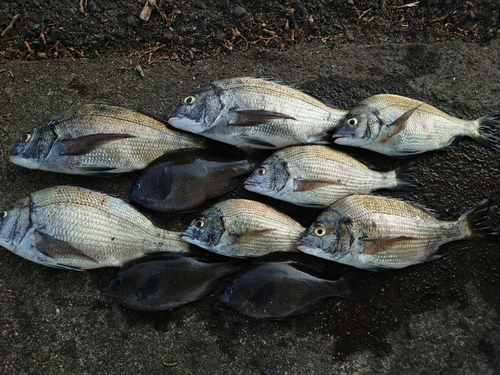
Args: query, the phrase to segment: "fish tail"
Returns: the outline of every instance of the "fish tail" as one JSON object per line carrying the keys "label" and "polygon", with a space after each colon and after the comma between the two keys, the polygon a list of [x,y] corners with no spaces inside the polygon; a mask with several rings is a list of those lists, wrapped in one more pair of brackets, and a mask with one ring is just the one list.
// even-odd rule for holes
{"label": "fish tail", "polygon": [[333,295],[343,298],[357,300],[361,300],[365,298],[365,289],[359,278],[355,272],[349,272],[336,282],[337,286],[336,293]]}
{"label": "fish tail", "polygon": [[500,111],[494,111],[476,120],[479,124],[479,135],[474,138],[478,141],[482,145],[486,147],[495,151],[500,152]]}
{"label": "fish tail", "polygon": [[420,192],[421,185],[414,177],[417,167],[416,162],[414,160],[402,165],[394,170],[396,181],[396,185],[395,185],[389,189],[396,190],[401,190],[413,192]]}
{"label": "fish tail", "polygon": [[465,224],[469,233],[468,238],[483,241],[500,241],[500,232],[494,232],[486,223],[491,205],[491,199],[485,199],[480,202],[472,209],[462,215],[459,219],[459,221]]}

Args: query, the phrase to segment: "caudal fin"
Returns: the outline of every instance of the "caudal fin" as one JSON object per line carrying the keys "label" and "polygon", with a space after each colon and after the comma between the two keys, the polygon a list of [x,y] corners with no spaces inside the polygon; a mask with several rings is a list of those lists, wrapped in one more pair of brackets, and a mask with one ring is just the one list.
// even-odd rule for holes
{"label": "caudal fin", "polygon": [[494,111],[478,119],[479,127],[479,137],[475,138],[480,144],[495,151],[500,152],[500,111]]}
{"label": "caudal fin", "polygon": [[401,190],[413,192],[419,192],[421,185],[414,177],[414,175],[417,169],[416,166],[416,162],[413,160],[401,166],[394,170],[396,177],[397,185],[396,185],[390,189],[395,190]]}
{"label": "caudal fin", "polygon": [[483,241],[500,241],[500,232],[494,232],[486,223],[491,205],[491,199],[485,199],[469,211],[463,214],[458,220],[461,221],[466,222],[469,228],[471,233],[468,238]]}
{"label": "caudal fin", "polygon": [[357,300],[361,300],[365,298],[365,290],[360,278],[357,273],[353,272],[349,272],[336,282],[335,292],[331,295],[343,298]]}

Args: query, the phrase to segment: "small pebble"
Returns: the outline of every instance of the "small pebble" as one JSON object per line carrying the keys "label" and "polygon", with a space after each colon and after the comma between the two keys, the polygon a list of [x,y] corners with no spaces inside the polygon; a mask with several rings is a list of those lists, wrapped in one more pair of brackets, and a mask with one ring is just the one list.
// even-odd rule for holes
{"label": "small pebble", "polygon": [[239,17],[245,13],[246,13],[246,9],[240,6],[237,6],[233,8],[233,14],[237,17]]}

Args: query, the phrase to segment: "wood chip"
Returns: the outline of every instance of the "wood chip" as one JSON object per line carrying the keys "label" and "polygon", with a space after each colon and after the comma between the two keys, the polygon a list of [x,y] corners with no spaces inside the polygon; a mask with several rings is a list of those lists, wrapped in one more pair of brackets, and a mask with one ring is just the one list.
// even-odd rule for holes
{"label": "wood chip", "polygon": [[147,22],[149,19],[154,9],[157,9],[158,7],[156,3],[156,0],[146,0],[146,2],[141,12],[139,17],[142,21]]}

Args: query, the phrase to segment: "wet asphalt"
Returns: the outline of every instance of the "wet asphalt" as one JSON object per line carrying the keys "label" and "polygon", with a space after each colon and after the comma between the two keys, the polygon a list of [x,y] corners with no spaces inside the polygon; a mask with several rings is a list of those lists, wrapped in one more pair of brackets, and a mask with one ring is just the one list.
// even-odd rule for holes
{"label": "wet asphalt", "polygon": [[[333,299],[315,312],[281,321],[262,321],[246,318],[217,301],[218,291],[202,300],[171,311],[156,313],[133,312],[103,297],[102,289],[117,270],[107,269],[79,272],[63,271],[36,265],[5,250],[0,253],[0,374],[113,374],[117,373],[186,374],[437,374],[500,374],[500,244],[462,241],[443,245],[441,259],[402,270],[382,272],[356,271],[359,282],[365,285],[367,297],[363,302]],[[335,50],[319,44],[283,52],[236,53],[207,60],[190,67],[171,61],[158,61],[144,69],[145,77],[138,75],[130,59],[62,61],[10,62],[0,68],[0,203],[3,207],[33,191],[58,184],[71,184],[97,189],[126,197],[139,173],[105,179],[65,175],[24,169],[8,162],[8,154],[21,135],[44,122],[51,115],[81,103],[105,103],[165,115],[184,97],[215,79],[239,76],[268,77],[288,82],[341,108],[349,108],[361,99],[377,93],[393,93],[423,100],[455,116],[473,119],[500,108],[500,41],[485,47],[453,41],[430,46],[415,44],[340,47]],[[466,138],[455,149],[416,155],[418,170],[416,176],[423,186],[421,193],[384,192],[380,194],[401,198],[431,209],[439,219],[455,219],[484,198],[493,198],[489,224],[500,231],[500,155]],[[226,196],[256,199],[271,204],[307,226],[319,211],[306,210],[239,190]],[[365,151],[341,148],[377,169],[387,170],[406,162]],[[196,213],[164,216],[171,229],[183,229]],[[337,273],[349,272],[349,267],[337,265]]]}

